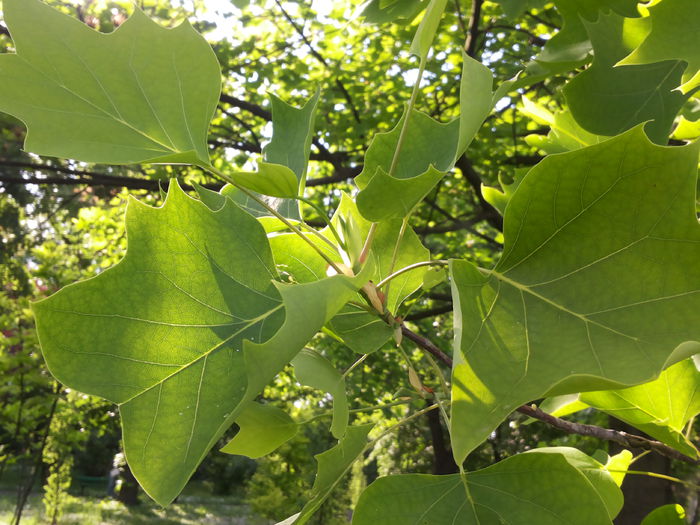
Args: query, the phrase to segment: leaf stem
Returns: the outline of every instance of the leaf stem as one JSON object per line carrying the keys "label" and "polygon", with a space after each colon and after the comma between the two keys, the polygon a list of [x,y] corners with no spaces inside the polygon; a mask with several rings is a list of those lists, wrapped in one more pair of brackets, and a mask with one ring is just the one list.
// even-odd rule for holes
{"label": "leaf stem", "polygon": [[445,266],[449,264],[448,260],[436,260],[432,261],[425,261],[409,265],[397,271],[386,277],[378,283],[377,283],[376,287],[380,289],[386,284],[393,279],[397,277],[402,274],[420,267],[427,266]]}
{"label": "leaf stem", "polygon": [[323,209],[311,200],[301,196],[297,196],[296,199],[306,204],[314,209],[327,226],[339,245],[343,250],[347,251],[345,244],[334,226],[331,221],[326,215]]}
{"label": "leaf stem", "polygon": [[342,375],[342,379],[344,379],[359,365],[370,355],[368,354],[364,354],[361,356],[354,362],[348,368]]}
{"label": "leaf stem", "polygon": [[300,237],[316,251],[338,274],[343,275],[344,273],[340,267],[321,250],[319,246],[314,243],[300,230],[285,217],[267,203],[252,192],[236,183],[235,181],[219,170],[210,165],[203,164],[198,166],[212,174],[221,180],[232,185],[241,191],[268,211],[285,225],[289,229]]}
{"label": "leaf stem", "polygon": [[626,470],[622,469],[605,469],[609,472],[618,473],[624,473],[634,475],[644,475],[650,477],[661,479],[684,485],[692,488],[696,490],[700,491],[700,485],[695,484],[675,477],[663,474],[647,471]]}

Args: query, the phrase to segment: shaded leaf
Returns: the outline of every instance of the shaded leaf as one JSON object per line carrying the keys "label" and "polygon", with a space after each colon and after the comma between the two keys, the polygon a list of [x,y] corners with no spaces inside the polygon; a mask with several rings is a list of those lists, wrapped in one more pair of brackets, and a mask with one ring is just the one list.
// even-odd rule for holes
{"label": "shaded leaf", "polygon": [[326,358],[316,351],[303,349],[292,361],[296,377],[301,384],[329,393],[333,398],[333,417],[330,429],[333,436],[338,439],[342,438],[348,426],[349,410],[344,379],[342,375]]}
{"label": "shaded leaf", "polygon": [[366,22],[378,24],[382,24],[391,22],[401,24],[409,24],[428,4],[428,0],[396,0],[385,2],[382,0],[371,0],[365,4],[361,14]]}
{"label": "shaded leaf", "polygon": [[613,136],[623,132],[642,122],[651,121],[645,130],[653,142],[666,145],[674,118],[688,97],[675,89],[680,85],[684,64],[679,61],[668,61],[645,65],[615,66],[648,32],[647,19],[625,19],[615,14],[601,14],[597,22],[584,22],[595,51],[595,57],[592,65],[569,82],[563,89],[568,104],[573,116],[580,125],[591,133]]}
{"label": "shaded leaf", "polygon": [[243,455],[255,459],[269,454],[297,434],[298,427],[288,414],[282,410],[274,406],[251,402],[240,412],[235,421],[240,428],[237,434],[220,450],[228,454]]}
{"label": "shaded leaf", "polygon": [[162,505],[172,501],[207,452],[244,407],[356,291],[361,283],[341,276],[305,285],[285,286],[271,280],[277,276],[265,233],[259,223],[228,199],[217,212],[188,196],[173,182],[164,206],[156,209],[131,200],[127,213],[128,252],[122,262],[96,277],[70,286],[34,305],[38,331],[47,365],[56,378],[72,388],[120,403],[126,456],[133,472],[146,491]]}
{"label": "shaded leaf", "polygon": [[207,130],[218,101],[220,88],[220,69],[213,51],[204,39],[186,22],[174,29],[166,29],[153,22],[139,9],[112,34],[102,34],[37,0],[3,0],[4,17],[13,38],[18,53],[0,56],[0,110],[14,115],[28,126],[25,149],[38,154],[76,159],[81,161],[119,164],[145,162],[183,162],[208,165]]}
{"label": "shaded leaf", "polygon": [[528,173],[507,205],[504,223],[505,251],[493,271],[481,270],[464,261],[451,262],[455,311],[455,364],[453,370],[452,441],[458,464],[516,407],[539,397],[643,383],[660,373],[665,367],[699,351],[700,331],[694,315],[700,306],[700,229],[696,217],[694,198],[697,174],[698,144],[675,149],[652,145],[639,128],[595,146],[548,157]]}
{"label": "shaded leaf", "polygon": [[412,111],[394,174],[389,174],[391,165],[406,114],[391,131],[375,135],[366,153],[363,171],[354,179],[361,191],[357,196],[358,209],[366,219],[376,222],[390,218],[405,217],[430,191],[464,152],[492,108],[495,101],[501,98],[502,90],[494,94],[492,90],[493,78],[489,69],[464,54],[460,92],[461,116],[445,125],[418,111]]}
{"label": "shaded leaf", "polygon": [[316,477],[311,492],[311,497],[297,517],[296,521],[291,521],[296,525],[303,525],[321,505],[339,482],[347,473],[354,462],[360,457],[367,447],[367,436],[372,428],[372,424],[357,426],[349,426],[345,435],[335,447],[315,456],[318,466]]}
{"label": "shaded leaf", "polygon": [[371,353],[379,349],[393,337],[393,329],[376,315],[349,303],[327,324],[333,333],[346,345],[355,352],[363,354]]}
{"label": "shaded leaf", "polygon": [[564,70],[572,69],[581,61],[585,60],[592,49],[585,26],[586,21],[596,21],[601,13],[611,10],[622,16],[629,17],[639,16],[637,9],[638,0],[589,0],[582,2],[575,0],[555,0],[554,3],[563,20],[563,27],[546,44],[543,50],[536,58],[537,62],[560,63],[564,64]]}
{"label": "shaded leaf", "polygon": [[616,487],[605,472],[595,467],[602,475],[587,477],[575,465],[588,469],[597,464],[593,459],[582,461],[577,451],[563,456],[558,450],[547,453],[547,449],[539,449],[510,457],[482,470],[466,473],[463,481],[459,474],[438,476],[419,474],[399,475],[380,478],[370,485],[361,496],[353,517],[352,525],[402,525],[410,523],[475,525],[497,523],[505,525],[558,525],[564,523],[568,525],[611,524],[608,512],[596,489],[601,490],[599,484],[604,483],[606,488]]}

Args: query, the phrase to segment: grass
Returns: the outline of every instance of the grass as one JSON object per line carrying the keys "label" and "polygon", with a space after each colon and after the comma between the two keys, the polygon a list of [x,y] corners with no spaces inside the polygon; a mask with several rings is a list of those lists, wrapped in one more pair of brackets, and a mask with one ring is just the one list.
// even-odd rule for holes
{"label": "grass", "polygon": [[[234,496],[220,496],[189,494],[184,494],[178,498],[177,502],[163,508],[153,502],[145,495],[141,493],[139,506],[127,507],[115,500],[90,496],[68,495],[60,521],[60,525],[111,525],[115,524],[142,525],[193,525],[198,524],[225,525],[270,525],[270,521],[253,515],[247,506]],[[49,522],[44,515],[40,492],[32,495],[23,513],[22,525],[42,525]],[[13,514],[15,499],[15,492],[4,490],[0,492],[0,524],[9,523]]]}

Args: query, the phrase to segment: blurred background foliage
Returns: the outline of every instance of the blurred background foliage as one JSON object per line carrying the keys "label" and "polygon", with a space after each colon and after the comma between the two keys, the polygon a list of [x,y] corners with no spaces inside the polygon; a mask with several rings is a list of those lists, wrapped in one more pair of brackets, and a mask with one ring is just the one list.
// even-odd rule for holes
{"label": "blurred background foliage", "polygon": [[[165,512],[139,497],[127,467],[119,465],[122,482],[116,497],[132,508],[96,501],[104,495],[109,473],[120,450],[117,409],[109,403],[62,388],[49,375],[40,355],[29,304],[77,280],[98,274],[122,258],[127,243],[122,218],[130,196],[158,206],[170,178],[175,177],[189,190],[194,181],[215,189],[219,184],[197,169],[178,166],[102,166],[38,157],[21,151],[25,130],[19,121],[0,115],[0,417],[0,522],[17,522],[22,515],[39,523],[202,523],[262,523],[285,518],[304,501],[313,482],[314,456],[334,445],[328,429],[328,396],[298,384],[290,367],[263,394],[299,421],[311,420],[297,437],[258,462],[212,450],[179,500]],[[366,23],[356,1],[143,0],[139,3],[146,13],[168,27],[188,18],[211,43],[222,66],[223,90],[208,142],[214,165],[250,168],[271,134],[269,92],[300,106],[318,88],[322,89],[307,181],[308,196],[330,214],[362,168],[363,156],[374,134],[391,129],[399,119],[416,76],[418,61],[408,53],[421,0],[397,2],[393,23]],[[525,96],[553,114],[566,109],[560,87],[591,60],[590,52],[539,76],[532,65],[516,96],[502,98],[453,173],[442,180],[417,211],[412,224],[435,259],[466,255],[486,267],[498,257],[502,243],[500,215],[485,201],[480,185],[496,186],[537,163],[547,149],[548,127],[520,97]],[[535,58],[563,25],[556,3],[542,0],[450,0],[427,67],[417,107],[443,123],[458,115],[462,49],[492,69],[497,83],[512,78]],[[446,473],[454,471],[447,434],[435,410],[379,440],[314,519],[319,524],[347,523],[348,513],[362,488],[379,475],[402,472]],[[388,426],[428,403],[409,384],[407,363],[389,343],[356,368],[348,385],[352,408],[358,409],[399,402],[381,410],[355,412],[357,422],[373,421]],[[469,469],[479,468],[534,446],[573,445],[590,454],[607,445],[579,436],[565,436],[539,423],[528,424],[517,414],[502,424],[468,460]],[[452,337],[450,291],[445,282],[409,300],[407,318],[442,348],[449,349]],[[46,0],[103,33],[114,30],[134,8],[131,1],[79,0]],[[357,355],[328,336],[319,335],[314,344],[339,369],[348,368]],[[697,515],[697,495],[662,481],[653,488],[664,502],[681,501]],[[421,352],[407,356],[427,388],[440,389],[440,380]],[[697,482],[698,473],[662,458],[653,469]],[[589,409],[574,416],[579,421],[608,426],[608,417]],[[0,44],[4,52],[13,52],[11,37],[0,20]],[[375,0],[373,20],[390,19]],[[314,209],[306,208],[310,223],[322,224]],[[691,103],[683,112],[690,118],[696,109]],[[221,441],[222,446],[237,430],[233,427]]]}

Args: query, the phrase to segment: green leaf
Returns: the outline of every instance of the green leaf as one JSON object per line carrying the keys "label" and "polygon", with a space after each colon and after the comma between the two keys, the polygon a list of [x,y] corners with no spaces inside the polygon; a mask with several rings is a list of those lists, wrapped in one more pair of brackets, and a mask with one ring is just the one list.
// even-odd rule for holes
{"label": "green leaf", "polygon": [[522,180],[531,168],[520,168],[516,169],[512,180],[507,182],[503,175],[499,175],[499,182],[503,191],[499,191],[497,188],[481,185],[481,190],[485,200],[490,204],[503,216],[508,203]]}
{"label": "green leaf", "polygon": [[694,0],[675,0],[657,3],[649,8],[651,24],[651,30],[642,43],[627,56],[618,63],[621,65],[646,64],[668,60],[683,60],[688,64],[683,75],[684,92],[697,86],[700,79],[697,74],[700,69],[700,34],[697,29],[700,22],[700,3]]}
{"label": "green leaf", "polygon": [[[564,455],[558,450],[537,449],[531,452],[515,455],[485,469],[466,473],[463,481],[459,474],[438,476],[419,474],[399,475],[380,478],[370,485],[361,496],[353,517],[352,525],[403,525],[409,523],[477,525],[497,523],[505,525],[557,525],[565,523],[569,525],[612,524],[609,514],[598,490],[612,492],[614,484],[591,458],[584,462],[579,451]],[[586,476],[577,466],[596,470],[599,474]]]}
{"label": "green leaf", "polygon": [[338,439],[342,438],[348,426],[349,414],[349,408],[347,398],[345,381],[341,373],[336,370],[328,360],[318,352],[307,349],[303,349],[292,361],[296,377],[301,384],[329,393],[333,398],[333,417],[330,429],[333,436]]}
{"label": "green leaf", "polygon": [[501,7],[506,17],[512,20],[517,20],[527,9],[541,9],[546,1],[544,0],[497,0],[497,2]]}
{"label": "green leaf", "polygon": [[445,125],[418,111],[412,111],[394,175],[389,174],[391,165],[406,114],[391,131],[375,135],[366,153],[363,171],[354,179],[361,191],[357,196],[358,209],[366,219],[376,222],[387,219],[407,216],[410,212],[454,165],[467,148],[495,103],[503,95],[501,87],[494,95],[492,91],[493,78],[490,70],[464,54],[460,92],[461,116]]}
{"label": "green leaf", "polygon": [[356,292],[364,276],[353,280],[340,276],[304,285],[287,286],[271,281],[277,276],[265,232],[258,222],[227,199],[217,212],[186,195],[173,181],[163,208],[153,208],[131,200],[127,212],[128,252],[122,262],[94,278],[70,286],[34,305],[37,327],[47,365],[58,380],[75,389],[120,403],[126,456],[136,478],[155,500],[165,505],[176,496],[204,456],[243,408]]}
{"label": "green leaf", "polygon": [[218,101],[220,88],[220,68],[213,52],[205,40],[186,22],[174,29],[166,29],[153,22],[139,9],[113,33],[104,35],[36,0],[3,0],[4,16],[18,53],[0,56],[0,111],[13,114],[29,127],[24,149],[38,154],[76,159],[81,161],[117,164],[145,162],[170,162],[208,164],[207,131]]}
{"label": "green leaf", "polygon": [[527,174],[507,206],[504,221],[505,251],[493,271],[481,270],[463,260],[451,262],[455,311],[455,364],[453,369],[452,440],[456,461],[460,463],[509,413],[522,404],[541,397],[638,384],[652,379],[667,366],[699,351],[700,329],[694,315],[700,308],[700,232],[694,203],[699,145],[670,148],[651,145],[640,127],[595,146],[545,158]]}
{"label": "green leaf", "polygon": [[441,18],[447,4],[447,0],[430,0],[427,10],[422,19],[416,32],[410,48],[411,53],[421,58],[421,60],[426,60],[431,47]]}
{"label": "green leaf", "polygon": [[688,525],[684,508],[680,505],[676,504],[668,504],[655,509],[646,516],[641,523],[641,525]]}
{"label": "green leaf", "polygon": [[293,171],[284,165],[263,162],[259,163],[257,172],[236,172],[228,174],[235,182],[244,187],[261,194],[275,197],[288,198],[295,198],[298,194],[298,181]]}
{"label": "green leaf", "polygon": [[[320,92],[316,91],[303,107],[295,108],[273,95],[270,96],[272,111],[272,139],[263,149],[264,162],[259,163],[258,173],[228,173],[235,181],[246,188],[254,191],[270,206],[286,218],[296,221],[301,220],[300,202],[293,198],[304,193],[306,172],[313,134],[315,116]],[[268,232],[286,228],[276,218],[270,218],[270,212],[239,189],[227,184],[220,192],[230,198],[254,216],[260,218]],[[222,164],[220,170],[227,172],[226,166]]]}
{"label": "green leaf", "polygon": [[279,164],[289,167],[295,174],[299,182],[299,192],[303,193],[306,177],[306,172],[314,128],[314,122],[320,93],[318,89],[302,108],[295,108],[274,95],[270,96],[272,111],[272,123],[273,127],[271,140],[263,149],[265,162]]}
{"label": "green leaf", "polygon": [[625,17],[634,17],[639,16],[637,9],[638,0],[587,0],[583,2],[576,0],[555,0],[555,4],[563,20],[563,28],[547,42],[543,50],[536,58],[537,62],[560,63],[565,64],[565,70],[571,69],[586,58],[591,50],[591,44],[584,24],[588,21],[595,21],[603,12],[611,10]]}
{"label": "green leaf", "polygon": [[547,136],[533,134],[524,138],[529,145],[540,148],[548,154],[565,152],[596,144],[607,138],[602,136],[590,133],[581,127],[576,121],[569,110],[563,110],[553,114],[526,97],[522,97],[523,105],[522,112],[540,124],[548,125],[551,129]]}
{"label": "green leaf", "polygon": [[540,409],[556,417],[564,417],[590,407],[588,405],[580,401],[579,394],[565,394],[567,395],[556,396],[548,398],[540,404]]}
{"label": "green leaf", "polygon": [[625,19],[613,13],[601,14],[597,22],[584,22],[595,51],[595,57],[592,65],[573,79],[562,89],[573,116],[582,127],[592,133],[613,136],[625,131],[642,122],[651,121],[646,129],[653,142],[666,145],[675,116],[688,98],[676,89],[680,84],[684,64],[679,61],[668,61],[645,65],[615,66],[648,32],[647,19]]}
{"label": "green leaf", "polygon": [[550,447],[536,449],[526,452],[526,454],[538,453],[541,454],[561,454],[567,461],[584,475],[589,481],[591,486],[597,493],[600,499],[604,503],[611,521],[619,512],[623,508],[624,501],[623,495],[618,484],[613,477],[607,470],[607,466],[600,463],[593,458],[574,448],[562,447]]}
{"label": "green leaf", "polygon": [[426,290],[430,289],[445,281],[447,277],[445,268],[431,268],[424,274],[423,279],[423,283],[422,287]]}
{"label": "green leaf", "polygon": [[297,434],[298,427],[287,413],[277,407],[250,402],[239,414],[235,421],[239,425],[240,429],[233,439],[224,446],[221,451],[228,454],[243,455],[255,459],[269,454]]}
{"label": "green leaf", "polygon": [[428,4],[428,0],[398,0],[387,2],[386,3],[382,0],[371,0],[364,5],[361,15],[367,22],[377,24],[383,24],[391,22],[399,24],[406,24],[411,22]]}
{"label": "green leaf", "polygon": [[617,454],[609,458],[605,465],[605,469],[609,472],[611,477],[618,486],[621,486],[625,478],[626,472],[634,459],[634,456],[631,451],[625,449]]}
{"label": "green leaf", "polygon": [[626,389],[581,393],[580,398],[581,402],[612,415],[639,429],[679,451],[693,458],[700,458],[700,453],[686,437],[683,432],[687,423],[700,412],[700,373],[692,359],[687,359],[668,368],[654,381]]}
{"label": "green leaf", "polygon": [[371,353],[379,349],[393,337],[393,329],[376,315],[354,305],[348,303],[328,324],[329,329],[346,345],[355,352],[363,354]]}
{"label": "green leaf", "polygon": [[345,435],[335,447],[315,456],[318,464],[317,474],[311,492],[311,497],[297,516],[295,521],[289,521],[297,525],[301,525],[307,522],[349,470],[352,465],[363,453],[368,446],[367,436],[372,428],[373,424],[349,426]]}

